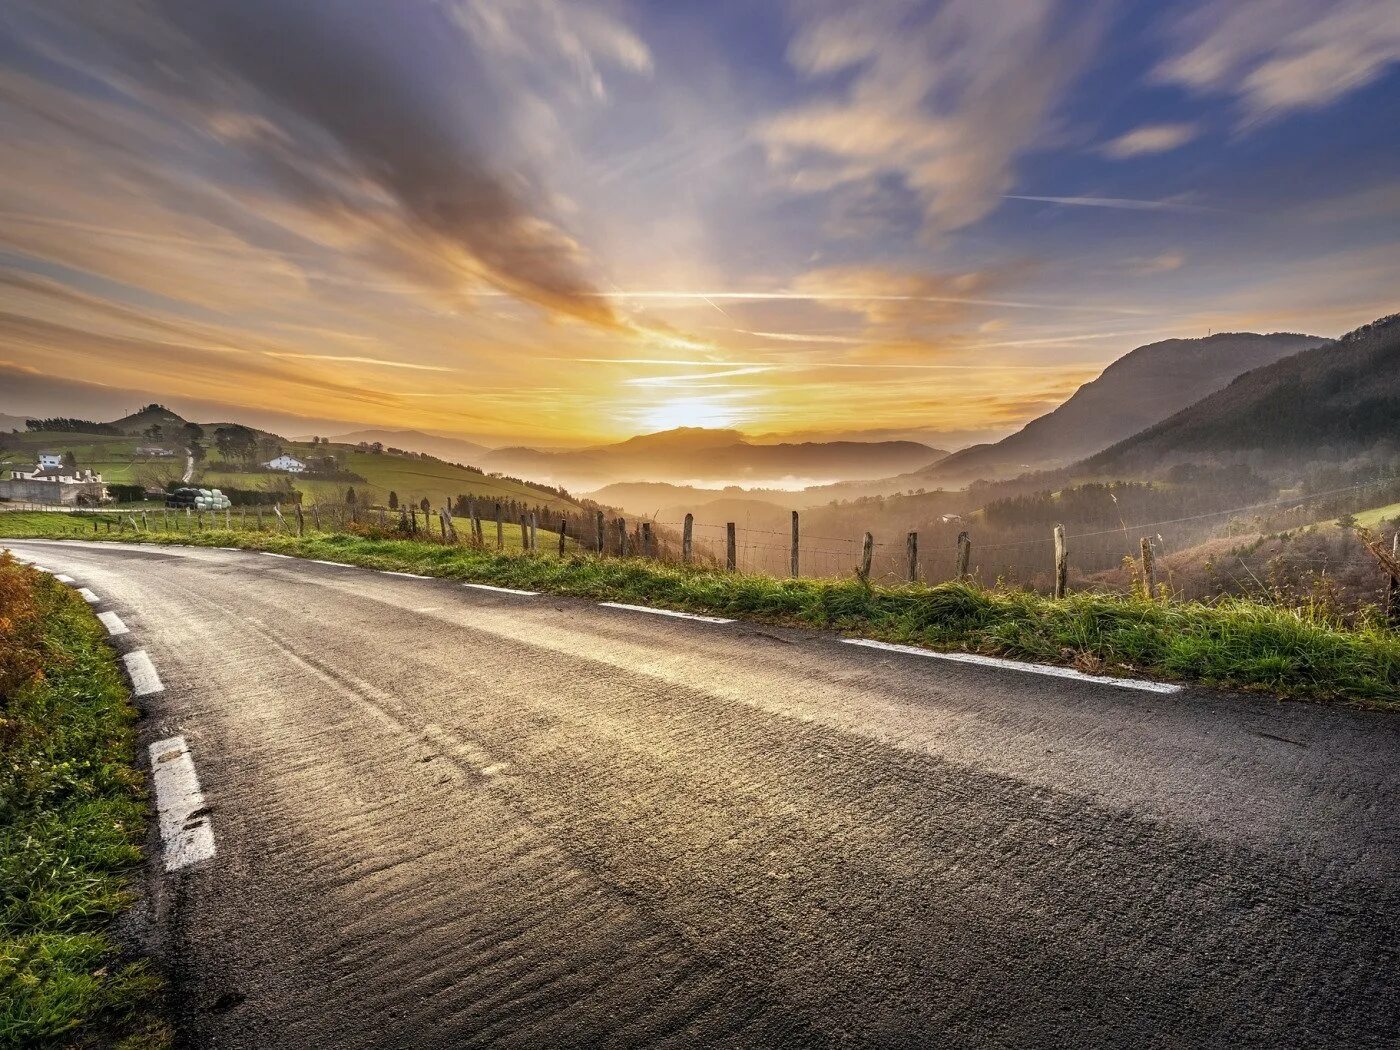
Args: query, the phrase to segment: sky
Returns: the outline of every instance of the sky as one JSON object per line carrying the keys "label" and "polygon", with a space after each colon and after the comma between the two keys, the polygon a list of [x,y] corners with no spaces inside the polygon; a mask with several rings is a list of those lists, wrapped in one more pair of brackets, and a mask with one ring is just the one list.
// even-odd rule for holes
{"label": "sky", "polygon": [[422,429],[496,443],[576,446],[684,425],[737,427],[752,435],[917,437],[947,448],[999,437],[1052,407],[1130,348],[1161,339],[1245,330],[1337,335],[1400,307],[1400,0],[944,0],[710,0],[102,0],[0,0],[0,413],[69,414],[154,400],[302,434],[377,426]]}

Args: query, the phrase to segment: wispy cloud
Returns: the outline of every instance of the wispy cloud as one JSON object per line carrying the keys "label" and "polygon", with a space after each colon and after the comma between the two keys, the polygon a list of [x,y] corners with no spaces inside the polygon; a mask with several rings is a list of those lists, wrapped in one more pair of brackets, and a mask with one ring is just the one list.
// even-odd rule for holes
{"label": "wispy cloud", "polygon": [[1047,196],[1007,194],[1004,199],[1049,203],[1068,206],[1091,207],[1125,210],[1178,212],[1187,214],[1219,211],[1212,208],[1175,201],[1085,196]]}
{"label": "wispy cloud", "polygon": [[1114,159],[1126,159],[1144,155],[1166,152],[1177,148],[1196,138],[1200,131],[1195,124],[1182,122],[1143,125],[1113,139],[1100,148],[1103,154]]}
{"label": "wispy cloud", "polygon": [[922,201],[927,227],[938,232],[967,226],[988,214],[1013,182],[1015,158],[1034,144],[1065,91],[1093,51],[1104,23],[1101,4],[1067,4],[1049,0],[951,0],[930,9],[906,1],[869,5],[831,4],[800,28],[788,53],[793,67],[815,81],[845,85],[845,89],[819,101],[802,104],[760,124],[756,131],[775,167],[788,173],[790,187],[806,192],[896,175]]}
{"label": "wispy cloud", "polygon": [[1273,119],[1293,111],[1320,108],[1379,78],[1389,65],[1400,62],[1400,9],[1390,0],[1199,0],[1185,18],[1175,10],[1167,33],[1175,43],[1174,51],[1154,70],[1156,80],[1183,85],[1198,92],[1234,96],[1245,125]]}

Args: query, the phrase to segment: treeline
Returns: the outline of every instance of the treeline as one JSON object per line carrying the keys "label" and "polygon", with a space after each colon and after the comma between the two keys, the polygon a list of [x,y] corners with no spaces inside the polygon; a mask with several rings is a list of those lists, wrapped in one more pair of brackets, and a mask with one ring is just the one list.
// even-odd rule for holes
{"label": "treeline", "polygon": [[51,417],[40,419],[26,419],[26,428],[33,432],[74,432],[113,436],[122,436],[122,432],[112,425],[93,421],[66,417]]}

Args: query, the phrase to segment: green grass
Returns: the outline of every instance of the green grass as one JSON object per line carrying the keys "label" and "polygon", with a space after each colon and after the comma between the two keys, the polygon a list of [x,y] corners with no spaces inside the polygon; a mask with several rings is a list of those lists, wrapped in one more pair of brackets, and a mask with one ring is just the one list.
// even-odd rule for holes
{"label": "green grass", "polygon": [[133,483],[133,470],[147,463],[171,464],[176,469],[183,469],[184,455],[152,460],[136,458],[136,447],[150,443],[145,440],[126,436],[114,436],[60,432],[25,432],[6,436],[7,441],[17,442],[20,447],[0,450],[0,468],[33,468],[38,451],[73,452],[79,467],[100,472],[107,483]]}
{"label": "green grass", "polygon": [[168,1029],[152,1013],[162,984],[143,962],[128,959],[109,935],[111,923],[130,902],[129,884],[141,863],[147,812],[142,780],[134,764],[134,709],[104,632],[83,601],[56,581],[0,555],[0,884],[5,889],[0,912],[0,1046],[160,1046],[168,1044]]}
{"label": "green grass", "polygon": [[[376,504],[385,504],[390,491],[396,492],[402,501],[415,503],[427,496],[435,508],[464,494],[488,501],[509,500],[556,509],[576,509],[576,505],[550,493],[517,482],[476,473],[442,461],[405,456],[364,452],[343,445],[315,446],[308,443],[285,443],[287,453],[303,460],[333,452],[339,457],[344,468],[366,479],[366,484],[292,477],[292,485],[306,493],[306,502],[338,502],[349,487]],[[284,476],[222,470],[216,453],[195,475],[201,485],[225,488],[259,488]]]}
{"label": "green grass", "polygon": [[[738,617],[756,621],[833,630],[883,640],[1073,666],[1092,673],[1146,676],[1265,692],[1275,695],[1400,710],[1400,635],[1373,622],[1351,627],[1310,609],[1289,609],[1230,597],[1214,603],[1152,601],[1129,596],[1082,592],[1060,602],[1023,591],[979,588],[953,584],[866,587],[855,581],[793,580],[579,554],[529,556],[401,539],[328,534],[307,536],[218,531],[172,536],[173,541],[254,549],[519,588]],[[11,533],[10,520],[20,515],[0,515],[0,533]]]}
{"label": "green grass", "polygon": [[1374,529],[1383,521],[1391,521],[1400,520],[1400,502],[1359,512],[1354,515],[1360,526]]}

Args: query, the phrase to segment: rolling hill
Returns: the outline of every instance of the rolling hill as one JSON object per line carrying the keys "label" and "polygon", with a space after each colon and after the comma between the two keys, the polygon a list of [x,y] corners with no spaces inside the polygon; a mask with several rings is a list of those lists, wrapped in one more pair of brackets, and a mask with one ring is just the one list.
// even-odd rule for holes
{"label": "rolling hill", "polygon": [[387,448],[391,447],[413,452],[421,452],[449,462],[477,464],[491,451],[490,447],[469,440],[441,436],[414,430],[364,429],[329,438],[334,443],[354,445],[364,442],[372,444],[378,442]]}
{"label": "rolling hill", "polygon": [[1221,462],[1247,459],[1262,466],[1336,461],[1378,450],[1400,451],[1400,313],[1377,320],[1333,341],[1245,373],[1220,390],[1164,420],[1082,461],[1074,469],[1078,475],[1126,475],[1155,473],[1179,461]]}
{"label": "rolling hill", "polygon": [[572,451],[545,451],[522,448],[499,449],[484,458],[483,467],[528,476],[575,488],[604,485],[620,481],[711,481],[760,486],[788,479],[803,479],[812,484],[841,480],[878,477],[911,469],[942,458],[947,453],[916,442],[900,441],[862,442],[845,441],[766,444],[750,444],[739,431],[696,428],[681,428],[642,436],[616,444]]}
{"label": "rolling hill", "polygon": [[1004,477],[1062,466],[1097,452],[1164,419],[1217,390],[1241,374],[1325,343],[1321,337],[1285,333],[1223,333],[1200,339],[1174,339],[1141,346],[1113,362],[1098,378],[1080,387],[1064,404],[995,444],[971,446],[944,458],[928,471],[919,471],[919,481],[929,487]]}

